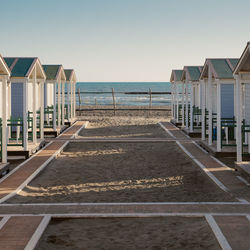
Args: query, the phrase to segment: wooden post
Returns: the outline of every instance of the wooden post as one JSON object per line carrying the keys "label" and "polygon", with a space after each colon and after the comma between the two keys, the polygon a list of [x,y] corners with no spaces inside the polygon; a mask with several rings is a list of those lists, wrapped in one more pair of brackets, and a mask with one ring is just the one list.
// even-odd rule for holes
{"label": "wooden post", "polygon": [[81,99],[80,92],[80,88],[78,88],[78,93],[79,107],[79,112],[81,108]]}
{"label": "wooden post", "polygon": [[115,95],[114,88],[112,88],[112,92],[113,104],[114,112],[114,116],[116,113],[116,108]]}
{"label": "wooden post", "polygon": [[150,87],[149,89],[149,114],[150,114],[152,107],[152,91]]}

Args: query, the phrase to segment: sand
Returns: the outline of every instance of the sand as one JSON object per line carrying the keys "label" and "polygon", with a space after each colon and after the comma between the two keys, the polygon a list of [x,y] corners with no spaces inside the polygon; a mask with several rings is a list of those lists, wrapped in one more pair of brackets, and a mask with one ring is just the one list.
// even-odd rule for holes
{"label": "sand", "polygon": [[217,243],[216,239],[204,218],[174,217],[156,217],[152,218],[123,218],[69,219],[53,219],[40,240],[36,249],[39,250],[58,249],[62,250],[81,249],[162,249],[221,249]]}
{"label": "sand", "polygon": [[10,203],[22,203],[87,202],[197,202],[234,201],[231,195],[219,189],[181,150],[174,142],[146,143],[85,143],[79,142],[70,144],[58,159],[54,161],[17,195],[6,202]]}

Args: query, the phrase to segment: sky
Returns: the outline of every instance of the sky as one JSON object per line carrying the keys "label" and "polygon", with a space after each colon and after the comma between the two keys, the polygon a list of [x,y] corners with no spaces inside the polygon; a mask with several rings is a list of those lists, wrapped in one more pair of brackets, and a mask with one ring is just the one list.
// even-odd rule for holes
{"label": "sky", "polygon": [[26,56],[38,57],[43,64],[62,64],[65,68],[74,68],[77,75],[78,81],[89,82],[128,81],[169,81],[172,69],[181,69],[185,66],[192,65],[203,65],[206,58],[230,57],[239,58],[250,38],[250,0],[244,0],[117,0],[0,0],[0,21],[1,27],[0,52],[2,56]]}

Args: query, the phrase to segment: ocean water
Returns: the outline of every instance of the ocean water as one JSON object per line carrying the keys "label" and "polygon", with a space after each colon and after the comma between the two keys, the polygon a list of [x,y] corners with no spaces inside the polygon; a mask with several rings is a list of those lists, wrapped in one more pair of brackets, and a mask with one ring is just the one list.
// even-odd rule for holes
{"label": "ocean water", "polygon": [[[115,95],[116,104],[120,106],[126,105],[130,106],[148,106],[150,98],[148,94],[129,94],[125,92],[149,92],[150,87],[152,92],[171,92],[171,86],[169,82],[78,82],[76,85],[76,92],[80,91],[81,105],[95,105],[97,102],[97,105],[113,105],[112,92],[112,88],[114,89]],[[152,106],[169,106],[171,101],[171,94],[161,94],[157,93],[152,95]],[[79,105],[79,97],[77,93],[76,97],[77,105]]]}

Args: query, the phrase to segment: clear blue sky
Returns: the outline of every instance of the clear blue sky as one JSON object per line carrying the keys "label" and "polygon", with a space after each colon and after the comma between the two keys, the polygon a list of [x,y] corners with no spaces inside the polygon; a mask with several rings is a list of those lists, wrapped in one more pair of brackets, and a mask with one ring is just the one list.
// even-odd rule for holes
{"label": "clear blue sky", "polygon": [[75,68],[79,81],[168,81],[173,68],[181,68],[185,65],[203,65],[205,58],[212,57],[239,57],[250,37],[250,0],[244,0],[118,0],[6,0],[1,0],[0,21],[1,25],[0,52],[3,56],[38,56],[43,64],[63,64],[65,68]]}

